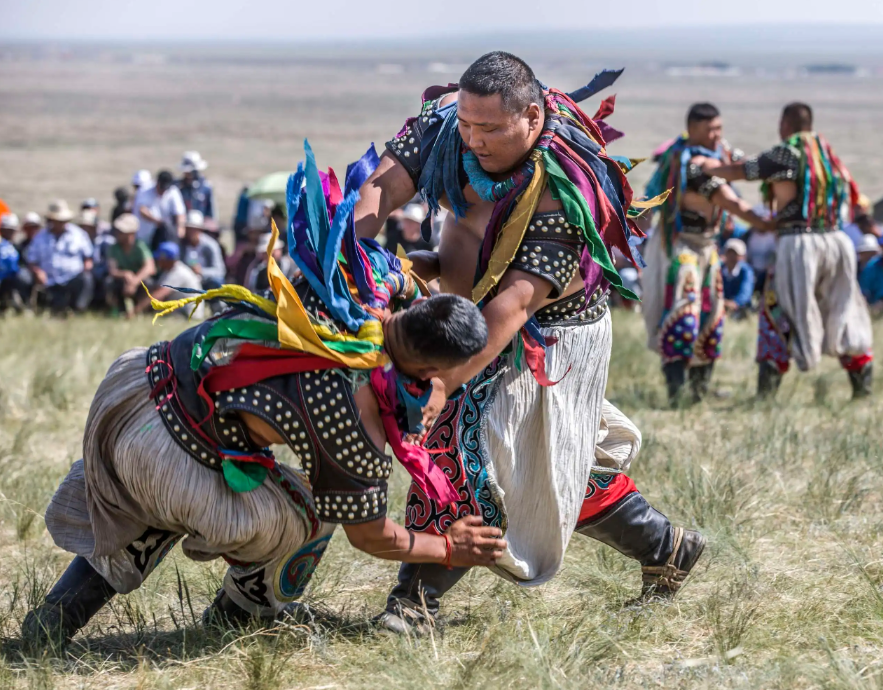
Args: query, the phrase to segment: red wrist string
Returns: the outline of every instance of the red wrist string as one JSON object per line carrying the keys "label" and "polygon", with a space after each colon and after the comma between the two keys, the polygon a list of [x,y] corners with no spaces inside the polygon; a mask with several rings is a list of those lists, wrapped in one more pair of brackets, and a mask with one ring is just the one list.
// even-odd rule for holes
{"label": "red wrist string", "polygon": [[448,569],[451,570],[452,568],[451,563],[453,548],[452,542],[450,536],[444,533],[445,543],[445,551],[446,549],[445,557],[442,564]]}

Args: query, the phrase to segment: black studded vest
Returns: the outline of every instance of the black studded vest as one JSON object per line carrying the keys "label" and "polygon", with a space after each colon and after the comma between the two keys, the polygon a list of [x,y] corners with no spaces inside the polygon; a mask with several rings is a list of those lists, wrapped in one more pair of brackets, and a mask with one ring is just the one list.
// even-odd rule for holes
{"label": "black studded vest", "polygon": [[[297,458],[310,485],[319,520],[336,523],[360,523],[386,516],[387,482],[391,468],[391,459],[371,441],[360,421],[360,413],[354,399],[351,379],[334,369],[311,371],[268,378],[252,386],[213,393],[214,410],[210,415],[208,405],[198,393],[199,384],[212,367],[222,365],[223,359],[211,354],[196,372],[189,367],[193,345],[216,320],[211,320],[188,330],[169,342],[157,343],[148,349],[146,366],[148,379],[161,420],[177,443],[198,462],[219,471],[226,452],[253,454],[262,450],[254,444],[239,416],[240,411],[251,413],[270,425],[285,441]],[[318,309],[319,302],[302,282],[296,286],[307,309]],[[239,315],[234,311],[219,318],[233,318]]]}

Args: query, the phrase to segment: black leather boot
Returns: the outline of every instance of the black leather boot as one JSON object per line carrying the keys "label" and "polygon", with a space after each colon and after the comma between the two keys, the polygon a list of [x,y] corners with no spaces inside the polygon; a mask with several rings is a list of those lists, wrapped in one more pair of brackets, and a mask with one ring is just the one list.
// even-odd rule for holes
{"label": "black leather boot", "polygon": [[241,628],[253,621],[256,617],[238,605],[227,594],[223,588],[217,591],[215,599],[209,607],[204,610],[202,617],[202,622],[205,627],[212,627]]}
{"label": "black leather boot", "polygon": [[859,370],[851,371],[847,371],[853,391],[853,400],[869,397],[872,393],[872,385],[873,363],[869,362]]}
{"label": "black leather boot", "polygon": [[758,387],[757,394],[759,398],[763,398],[774,397],[779,388],[782,379],[782,375],[775,363],[767,360],[759,361],[758,380]]}
{"label": "black leather boot", "polygon": [[27,614],[22,625],[22,641],[33,648],[66,645],[70,640],[116,593],[109,583],[81,556],[76,556],[57,583],[47,595],[44,603]]}
{"label": "black leather boot", "polygon": [[439,564],[415,564],[403,563],[400,568],[398,583],[389,595],[385,611],[375,619],[379,626],[389,631],[400,634],[411,633],[419,635],[427,634],[430,628],[434,626],[439,607],[439,599],[455,585],[468,572],[468,568],[455,568],[449,569]]}
{"label": "black leather boot", "polygon": [[708,364],[700,366],[694,366],[689,369],[689,378],[692,396],[692,402],[697,403],[702,401],[708,392],[714,366],[713,362]]}
{"label": "black leather boot", "polygon": [[687,369],[685,360],[677,360],[662,364],[663,373],[665,378],[669,403],[673,407],[677,407],[680,401],[680,393],[686,382],[686,375]]}
{"label": "black leather boot", "polygon": [[642,567],[642,587],[641,598],[646,601],[652,598],[671,598],[676,594],[703,552],[707,540],[698,532],[672,526],[667,517],[652,507],[640,493],[633,492],[622,499],[600,516],[577,526],[577,532],[611,546],[623,554],[638,561]]}

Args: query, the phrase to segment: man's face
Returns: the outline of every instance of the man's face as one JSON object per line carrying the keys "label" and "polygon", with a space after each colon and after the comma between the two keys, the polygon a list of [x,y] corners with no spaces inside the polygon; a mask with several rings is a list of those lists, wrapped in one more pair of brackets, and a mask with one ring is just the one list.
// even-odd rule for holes
{"label": "man's face", "polygon": [[65,231],[66,223],[65,221],[50,220],[48,224],[51,233],[55,235],[61,235]]}
{"label": "man's face", "polygon": [[7,228],[3,227],[4,228],[0,228],[0,238],[11,242],[15,234],[15,229],[11,228]]}
{"label": "man's face", "polygon": [[727,265],[730,269],[734,268],[742,257],[738,253],[732,249],[727,249],[725,252],[725,261]]}
{"label": "man's face", "polygon": [[388,316],[383,323],[384,345],[396,368],[399,372],[414,379],[425,381],[440,374],[442,370],[440,367],[429,364],[422,360],[412,349],[404,336],[400,318],[404,312],[398,312]]}
{"label": "man's face", "polygon": [[182,175],[183,182],[188,185],[192,184],[194,177],[194,172],[190,171],[185,171]]}
{"label": "man's face", "polygon": [[688,136],[691,142],[695,144],[711,150],[716,150],[722,139],[722,117],[716,117],[708,120],[693,122],[688,125]]}
{"label": "man's face", "polygon": [[22,227],[23,231],[28,238],[31,238],[40,230],[41,226],[36,223],[25,223]]}
{"label": "man's face", "polygon": [[410,242],[417,242],[422,238],[421,229],[421,224],[408,218],[406,218],[401,221],[401,233],[404,240]]}
{"label": "man's face", "polygon": [[543,114],[539,105],[533,103],[521,113],[512,113],[503,109],[501,95],[480,96],[461,90],[458,96],[458,109],[459,131],[466,146],[476,155],[483,170],[489,173],[505,173],[513,169],[525,159],[533,147],[543,124]]}
{"label": "man's face", "polygon": [[136,240],[136,233],[125,233],[117,232],[117,241],[121,247],[128,250],[135,244]]}
{"label": "man's face", "polygon": [[199,239],[201,235],[202,231],[200,228],[188,227],[185,230],[185,239],[190,245],[195,246],[199,243]]}
{"label": "man's face", "polygon": [[176,260],[174,259],[162,256],[156,260],[156,264],[159,271],[169,271],[174,267]]}

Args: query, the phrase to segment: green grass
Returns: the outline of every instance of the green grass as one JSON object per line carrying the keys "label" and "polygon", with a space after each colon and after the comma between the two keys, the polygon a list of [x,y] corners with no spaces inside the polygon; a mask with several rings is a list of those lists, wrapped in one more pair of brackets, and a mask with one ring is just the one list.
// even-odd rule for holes
{"label": "green grass", "polygon": [[[175,552],[137,593],[114,599],[62,655],[28,658],[16,640],[21,619],[58,576],[70,558],[52,544],[41,514],[71,462],[80,456],[82,427],[93,392],[110,362],[125,348],[170,337],[180,325],[170,321],[152,328],[148,321],[6,319],[0,327],[0,688],[414,688],[431,687],[544,688],[629,687],[704,688],[883,688],[883,561],[880,557],[883,499],[881,400],[851,404],[848,382],[833,360],[810,374],[789,373],[775,402],[755,403],[754,323],[728,324],[725,352],[712,385],[717,394],[698,408],[667,410],[658,360],[645,350],[642,325],[635,315],[616,312],[614,353],[607,395],[643,429],[644,445],[631,474],[649,500],[677,523],[702,529],[711,543],[696,573],[674,603],[635,610],[623,606],[639,590],[639,568],[608,548],[576,536],[571,543],[563,569],[553,582],[535,589],[519,589],[484,571],[473,571],[443,603],[447,624],[429,639],[394,638],[373,631],[367,621],[381,609],[397,568],[354,551],[338,533],[304,599],[329,611],[326,622],[272,631],[204,632],[197,620],[223,577],[223,564],[198,565]],[[401,520],[406,487],[403,471],[394,473],[392,514]]]}

